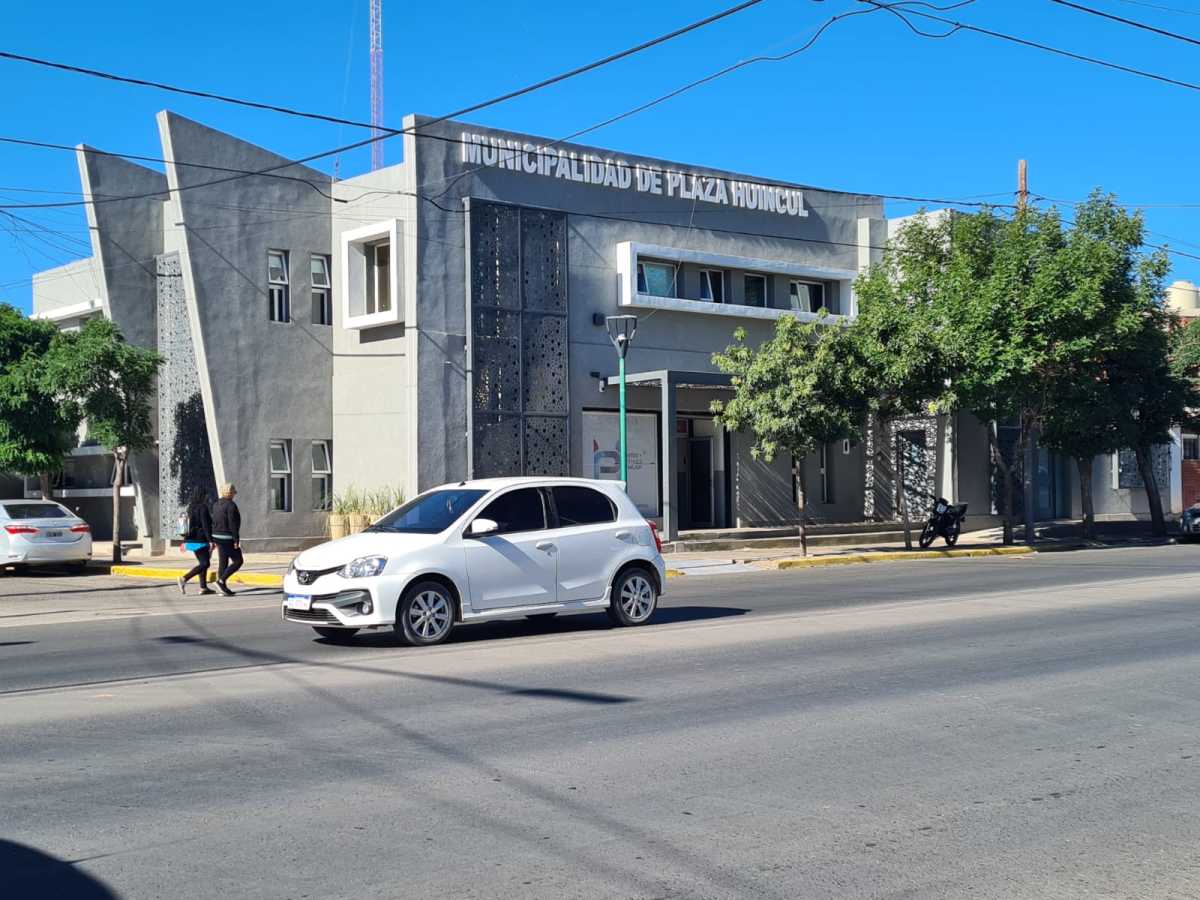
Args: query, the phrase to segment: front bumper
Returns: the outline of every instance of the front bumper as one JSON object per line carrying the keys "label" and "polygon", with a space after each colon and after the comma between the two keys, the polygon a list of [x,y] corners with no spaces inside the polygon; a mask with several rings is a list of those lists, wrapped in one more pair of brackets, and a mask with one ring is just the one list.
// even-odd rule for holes
{"label": "front bumper", "polygon": [[[392,624],[391,612],[380,609],[380,593],[374,579],[343,579],[335,575],[323,577],[308,585],[302,585],[290,572],[283,582],[284,598],[280,608],[283,620],[291,623],[327,627],[365,628]],[[289,597],[311,597],[309,609],[289,608]],[[361,603],[365,600],[371,603],[371,613],[360,613]]]}

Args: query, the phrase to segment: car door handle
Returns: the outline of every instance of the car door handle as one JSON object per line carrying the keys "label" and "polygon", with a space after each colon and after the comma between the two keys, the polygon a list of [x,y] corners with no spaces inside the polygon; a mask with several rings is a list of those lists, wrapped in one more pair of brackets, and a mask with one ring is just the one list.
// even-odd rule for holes
{"label": "car door handle", "polygon": [[551,553],[555,551],[556,547],[554,543],[547,541],[539,542],[535,545],[536,549]]}

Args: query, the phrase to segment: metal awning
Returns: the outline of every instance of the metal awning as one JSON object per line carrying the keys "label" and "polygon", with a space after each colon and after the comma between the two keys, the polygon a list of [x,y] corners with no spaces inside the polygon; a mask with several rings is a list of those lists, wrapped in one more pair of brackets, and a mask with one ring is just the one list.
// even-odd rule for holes
{"label": "metal awning", "polygon": [[[677,370],[656,370],[636,373],[626,373],[626,386],[639,386],[654,383],[660,385],[666,384],[673,387],[721,389],[732,389],[732,376],[720,373]],[[618,375],[606,377],[605,384],[609,387],[617,387],[621,383]]]}

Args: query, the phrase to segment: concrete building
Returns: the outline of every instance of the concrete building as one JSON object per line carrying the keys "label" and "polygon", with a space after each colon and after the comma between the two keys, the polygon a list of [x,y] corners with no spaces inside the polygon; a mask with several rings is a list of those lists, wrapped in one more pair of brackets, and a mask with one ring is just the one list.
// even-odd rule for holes
{"label": "concrete building", "polygon": [[[617,477],[616,359],[605,329],[605,316],[635,313],[639,326],[629,354],[630,494],[665,531],[783,525],[797,521],[791,460],[754,461],[745,436],[723,432],[709,410],[730,384],[710,360],[743,327],[751,341],[766,339],[779,317],[854,316],[856,275],[879,258],[889,233],[882,198],[827,190],[423,117],[406,118],[402,164],[341,181],[165,111],[158,118],[165,174],[80,146],[78,160],[92,235],[92,257],[35,277],[34,313],[69,326],[82,315],[110,315],[134,342],[156,347],[167,359],[157,393],[158,451],[134,461],[131,505],[139,535],[161,543],[192,487],[236,482],[248,549],[295,547],[321,539],[330,491],[400,486],[409,496],[443,482],[500,474],[566,474]],[[891,432],[824,448],[806,461],[812,517],[821,522],[894,518],[896,503],[887,460],[901,447],[914,474],[910,508],[922,512],[935,492],[963,500],[977,516],[993,512],[992,476],[983,429],[966,416],[895,423]],[[1047,514],[1070,513],[1069,474],[1048,482]]]}

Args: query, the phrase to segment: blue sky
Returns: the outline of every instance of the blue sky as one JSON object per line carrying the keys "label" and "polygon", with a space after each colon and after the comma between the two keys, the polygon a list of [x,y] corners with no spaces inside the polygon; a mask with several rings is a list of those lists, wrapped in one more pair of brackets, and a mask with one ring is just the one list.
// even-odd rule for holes
{"label": "blue sky", "polygon": [[[1011,202],[1017,158],[1029,159],[1031,192],[1074,202],[1099,185],[1128,203],[1145,205],[1150,239],[1200,256],[1200,177],[1195,164],[1200,92],[1149,81],[968,33],[936,41],[916,36],[888,13],[874,12],[834,24],[812,49],[784,63],[759,63],[586,137],[594,145],[837,189],[955,199],[992,195],[996,202]],[[367,0],[339,0],[302,6],[277,0],[169,5],[133,0],[110,4],[11,0],[0,7],[0,49],[357,119],[368,119]],[[384,25],[387,124],[397,125],[408,111],[438,115],[620,49],[733,3],[614,0],[596,6],[516,0],[435,4],[385,0]],[[0,136],[73,144],[83,141],[106,150],[161,156],[153,114],[166,107],[295,158],[363,137],[360,130],[249,110],[0,60]],[[752,9],[631,59],[473,115],[473,121],[553,137],[576,131],[745,57],[794,49],[831,15],[864,6],[851,0],[768,0]],[[1044,0],[980,0],[945,16],[1184,80],[1200,80],[1200,48],[1087,16]],[[29,310],[31,272],[88,254],[84,213],[77,209],[16,211],[39,224],[39,230],[0,221],[0,299]],[[0,203],[77,199],[78,177],[72,153],[0,145]],[[1191,0],[1084,0],[1084,4],[1200,38],[1200,5]],[[1200,260],[1174,257],[1173,277],[1200,280]],[[366,170],[368,150],[341,159],[342,177]],[[892,202],[889,216],[913,212],[914,204]],[[387,155],[398,162],[399,146],[389,141]]]}

